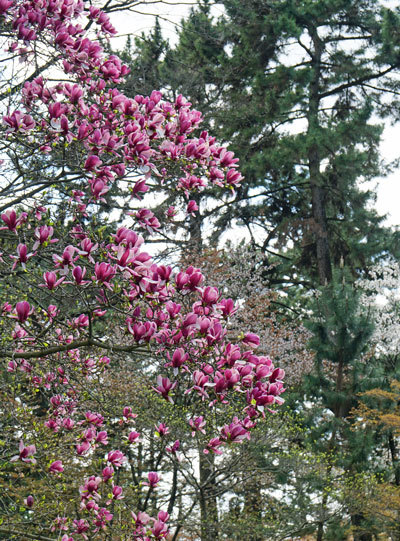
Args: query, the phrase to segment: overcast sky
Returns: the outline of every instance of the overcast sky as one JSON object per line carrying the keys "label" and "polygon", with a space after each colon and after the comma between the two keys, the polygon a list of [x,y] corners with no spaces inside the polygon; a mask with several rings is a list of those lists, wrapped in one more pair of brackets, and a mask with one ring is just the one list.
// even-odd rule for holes
{"label": "overcast sky", "polygon": [[[187,1],[183,3],[178,0],[169,0],[169,3],[156,1],[147,5],[139,5],[136,13],[113,14],[112,20],[119,34],[123,36],[123,41],[128,34],[139,36],[142,32],[147,33],[153,28],[156,14],[158,16],[163,29],[164,37],[173,42],[176,37],[175,28],[186,15],[195,2]],[[372,189],[378,182],[376,207],[379,213],[388,215],[387,223],[391,225],[400,225],[400,170],[383,179],[378,179],[371,186]],[[400,147],[399,143],[400,125],[392,126],[388,125],[384,133],[381,148],[382,157],[386,160],[392,160],[400,157]],[[222,10],[216,5],[213,9],[217,12]]]}

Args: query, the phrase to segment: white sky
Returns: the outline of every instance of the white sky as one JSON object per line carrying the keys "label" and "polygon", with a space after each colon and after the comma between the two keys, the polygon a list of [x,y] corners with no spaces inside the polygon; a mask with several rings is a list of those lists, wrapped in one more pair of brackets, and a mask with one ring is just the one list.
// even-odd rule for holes
{"label": "white sky", "polygon": [[[175,41],[176,37],[175,28],[188,13],[195,2],[190,0],[178,0],[156,1],[146,0],[137,7],[137,13],[113,14],[112,21],[119,34],[124,37],[123,42],[128,34],[139,37],[142,32],[147,33],[153,28],[156,14],[158,14],[164,37],[171,41]],[[400,192],[400,169],[385,178],[377,180],[370,186],[372,190],[378,183],[376,208],[379,214],[388,214],[387,225],[400,225],[400,210],[399,206]],[[400,157],[400,125],[390,126],[389,124],[385,130],[381,147],[381,153],[384,160],[392,160]],[[222,12],[222,6],[213,6],[215,13]],[[392,5],[394,1],[388,0],[388,5]]]}

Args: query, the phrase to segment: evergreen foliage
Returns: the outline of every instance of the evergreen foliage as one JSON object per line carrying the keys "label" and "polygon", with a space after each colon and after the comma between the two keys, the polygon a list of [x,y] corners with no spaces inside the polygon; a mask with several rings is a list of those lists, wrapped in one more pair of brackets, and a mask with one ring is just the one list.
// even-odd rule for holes
{"label": "evergreen foliage", "polygon": [[395,75],[399,65],[399,52],[394,30],[398,15],[372,0],[355,1],[351,0],[299,2],[254,0],[244,3],[237,0],[224,0],[224,15],[214,17],[209,1],[201,2],[182,23],[177,44],[173,46],[164,43],[156,25],[151,35],[132,50],[133,66],[130,84],[139,89],[142,75],[135,68],[139,55],[146,64],[150,50],[157,50],[158,66],[150,66],[160,74],[158,81],[150,81],[173,95],[182,92],[204,112],[206,122],[220,138],[229,142],[241,160],[245,180],[234,203],[214,206],[201,214],[203,234],[207,220],[213,218],[212,238],[214,243],[232,223],[245,226],[254,244],[261,246],[268,263],[279,262],[271,274],[271,283],[298,283],[300,273],[312,283],[318,281],[323,285],[331,280],[332,270],[343,259],[355,276],[383,255],[398,252],[398,238],[383,225],[383,220],[372,207],[375,195],[362,184],[388,171],[378,153],[383,126],[371,120],[374,114],[396,114],[398,82]]}
{"label": "evergreen foliage", "polygon": [[[237,491],[229,515],[220,517],[220,528],[232,536],[245,536],[251,522],[259,539],[282,539],[286,536],[314,535],[318,541],[346,539],[351,532],[356,541],[370,541],[379,531],[394,534],[391,520],[371,513],[371,486],[382,495],[381,475],[391,488],[396,481],[391,462],[382,458],[389,453],[397,458],[397,442],[374,427],[361,428],[353,414],[360,406],[360,394],[376,387],[388,390],[389,380],[398,374],[398,358],[386,357],[374,349],[374,311],[363,304],[356,280],[370,277],[370,265],[399,254],[399,232],[384,225],[384,218],[374,210],[375,193],[367,188],[368,182],[389,173],[391,166],[382,161],[379,150],[385,119],[398,120],[400,52],[398,34],[399,10],[372,0],[271,0],[222,0],[223,15],[206,0],[199,2],[179,28],[177,45],[163,43],[158,65],[158,86],[170,97],[181,92],[203,111],[206,126],[231,145],[241,161],[244,180],[234,202],[220,204],[209,190],[196,197],[202,213],[196,218],[196,236],[187,238],[199,246],[210,233],[213,244],[231,227],[243,226],[252,244],[261,250],[265,284],[279,292],[271,302],[272,309],[279,307],[280,317],[306,321],[313,335],[310,345],[315,354],[315,367],[287,396],[286,411],[296,417],[295,433],[277,455],[257,442],[254,454],[256,467],[271,461],[276,465],[269,483],[285,496],[261,500],[267,492],[252,487],[256,510],[261,506],[261,515],[249,517],[245,515],[244,492]],[[147,44],[137,42],[129,54],[146,58]],[[135,68],[131,76],[132,89],[136,85]],[[174,195],[169,193],[168,203],[172,205]],[[379,510],[384,498],[379,496]]]}

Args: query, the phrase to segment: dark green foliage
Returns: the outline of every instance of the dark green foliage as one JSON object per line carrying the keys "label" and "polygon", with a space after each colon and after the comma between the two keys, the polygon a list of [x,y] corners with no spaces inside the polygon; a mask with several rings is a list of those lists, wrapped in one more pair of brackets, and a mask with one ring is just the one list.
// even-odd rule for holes
{"label": "dark green foliage", "polygon": [[120,54],[122,60],[129,63],[131,69],[131,73],[127,78],[123,90],[126,94],[134,96],[137,94],[142,95],[149,95],[153,89],[162,89],[164,86],[161,64],[163,57],[168,49],[168,43],[163,39],[160,24],[158,19],[156,19],[155,25],[150,35],[141,34],[140,38],[135,38],[134,44],[129,36],[124,49]]}
{"label": "dark green foliage", "polygon": [[[151,35],[135,42],[136,48],[126,47],[126,60],[131,56],[133,72],[128,87],[133,95],[161,88],[170,99],[182,92],[204,115],[205,127],[228,144],[239,158],[244,180],[233,203],[222,203],[209,191],[196,201],[203,204],[202,211],[193,226],[190,240],[200,243],[209,234],[213,244],[232,226],[243,226],[254,244],[262,250],[265,282],[282,292],[277,300],[308,321],[314,336],[310,346],[315,352],[315,369],[287,397],[287,411],[296,416],[297,431],[277,453],[258,444],[250,453],[255,468],[272,474],[271,488],[285,495],[279,501],[265,488],[252,496],[262,496],[263,512],[252,517],[245,513],[246,484],[238,484],[228,517],[221,516],[221,526],[231,539],[248,537],[249,522],[255,527],[254,536],[271,539],[314,534],[319,541],[345,539],[352,530],[357,541],[369,541],[375,527],[360,509],[355,510],[345,488],[360,476],[388,474],[388,440],[376,429],[357,430],[351,411],[360,404],[360,393],[375,387],[388,388],[389,379],[398,373],[398,361],[371,353],[372,315],[362,308],[354,284],[359,276],[368,276],[368,267],[390,254],[399,257],[399,233],[383,225],[384,218],[374,210],[375,194],[366,188],[367,182],[385,175],[390,168],[382,162],[379,152],[383,126],[378,117],[399,118],[400,67],[399,8],[387,9],[380,0],[222,0],[223,14],[214,15],[209,1],[200,1],[180,27],[177,45],[165,44],[157,24]],[[309,290],[319,290],[319,294],[310,302]],[[173,204],[174,194],[169,194],[168,204]],[[214,207],[205,205],[214,197]],[[274,460],[274,469],[265,465]],[[258,510],[260,499],[253,506]]]}
{"label": "dark green foliage", "polygon": [[283,274],[296,284],[300,272],[313,283],[330,281],[333,269],[342,258],[356,276],[373,261],[389,252],[398,252],[398,246],[372,207],[374,194],[365,190],[361,183],[385,173],[378,152],[382,127],[372,122],[372,114],[396,111],[397,102],[390,93],[400,84],[392,75],[399,65],[398,46],[395,30],[398,13],[381,9],[380,3],[370,0],[304,1],[224,0],[225,15],[213,17],[209,2],[201,2],[182,23],[177,44],[171,47],[163,41],[158,22],[150,36],[136,40],[136,49],[130,52],[133,71],[129,84],[133,94],[161,87],[170,97],[182,92],[205,114],[205,122],[219,138],[227,141],[241,160],[241,169],[245,177],[235,202],[203,213],[201,219],[213,219],[212,238],[214,242],[234,223],[244,226],[267,255],[268,263],[280,262],[270,276],[271,283],[282,283]]}

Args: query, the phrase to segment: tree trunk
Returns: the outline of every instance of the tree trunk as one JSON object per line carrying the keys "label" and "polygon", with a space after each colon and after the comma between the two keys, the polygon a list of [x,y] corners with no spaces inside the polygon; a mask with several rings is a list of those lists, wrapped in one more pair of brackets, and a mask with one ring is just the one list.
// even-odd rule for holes
{"label": "tree trunk", "polygon": [[262,534],[262,507],[263,509],[260,484],[257,480],[257,476],[255,475],[244,481],[244,503],[243,514],[245,517],[246,524],[251,524],[251,537],[252,541],[264,541],[264,538]]}
{"label": "tree trunk", "polygon": [[321,58],[323,50],[323,43],[319,37],[316,29],[310,26],[309,31],[314,45],[313,58],[313,76],[310,84],[309,107],[307,116],[308,124],[307,134],[308,146],[308,157],[309,177],[312,201],[312,214],[318,273],[321,285],[325,285],[331,281],[332,277],[331,263],[328,238],[328,234],[325,201],[325,190],[320,170],[320,165],[321,159],[319,147],[319,131],[320,127],[319,123],[318,114],[320,103]]}
{"label": "tree trunk", "polygon": [[317,537],[316,541],[323,541],[323,522],[318,522]]}
{"label": "tree trunk", "polygon": [[199,450],[200,487],[200,500],[201,522],[201,541],[218,541],[218,513],[215,478],[215,468],[214,466],[215,458],[213,454],[205,455],[202,450]]}
{"label": "tree trunk", "polygon": [[[200,253],[203,247],[202,234],[202,218],[199,211],[197,211],[194,216],[192,214],[189,219],[189,227],[188,229],[189,237],[186,250],[189,255],[191,255],[195,252]],[[201,195],[196,193],[191,196],[198,206],[199,208],[200,206]]]}
{"label": "tree trunk", "polygon": [[397,449],[394,437],[392,432],[390,432],[389,435],[388,440],[391,457],[392,461],[392,465],[394,472],[395,478],[395,482],[396,486],[400,486],[400,463]]}

